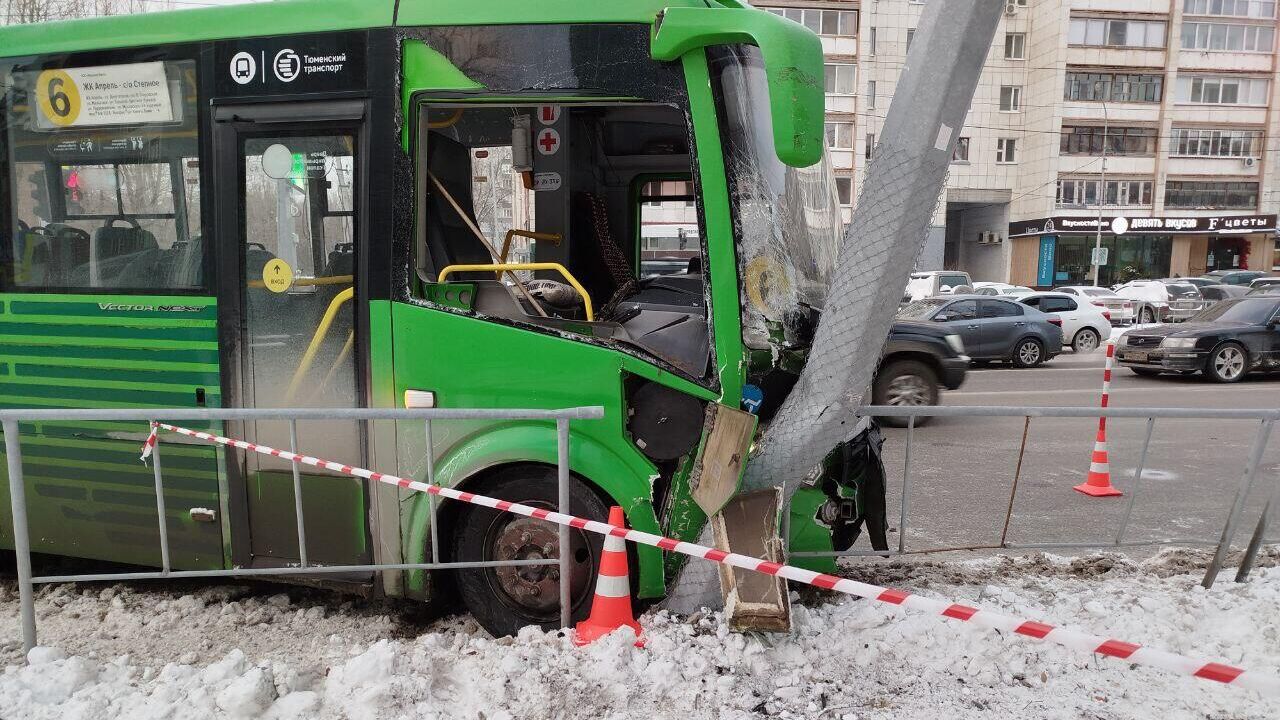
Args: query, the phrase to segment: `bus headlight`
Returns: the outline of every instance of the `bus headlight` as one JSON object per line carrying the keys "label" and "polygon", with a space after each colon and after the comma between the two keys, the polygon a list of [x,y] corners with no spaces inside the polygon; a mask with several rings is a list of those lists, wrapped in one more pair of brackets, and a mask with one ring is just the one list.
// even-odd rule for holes
{"label": "bus headlight", "polygon": [[961,337],[957,334],[949,334],[944,336],[944,340],[957,355],[964,355],[964,345]]}

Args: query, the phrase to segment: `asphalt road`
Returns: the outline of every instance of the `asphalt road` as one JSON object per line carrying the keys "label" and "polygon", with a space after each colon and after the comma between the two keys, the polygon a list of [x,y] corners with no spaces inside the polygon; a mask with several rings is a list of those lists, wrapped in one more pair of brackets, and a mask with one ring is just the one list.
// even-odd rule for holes
{"label": "asphalt road", "polygon": [[[1137,492],[1125,541],[1183,538],[1212,542],[1217,540],[1241,480],[1248,453],[1259,428],[1255,421],[1156,420],[1141,487],[1133,477],[1146,431],[1146,419],[1112,419],[1107,423],[1112,483],[1127,494],[1120,498],[1092,498],[1071,489],[1085,480],[1097,426],[1096,419],[1036,418],[1030,424],[1007,536],[1009,543],[1115,542],[1126,503]],[[1024,419],[1016,418],[937,418],[914,432],[906,543],[907,550],[999,544],[1019,457]],[[961,389],[943,393],[943,405],[1098,407],[1104,359],[1101,349],[1085,356],[1067,351],[1038,369],[1016,369],[1000,364],[971,370]],[[1251,377],[1235,385],[1217,385],[1198,377],[1140,378],[1125,368],[1115,369],[1110,400],[1113,407],[1270,408],[1280,405],[1280,376]],[[1275,431],[1261,465],[1254,493],[1250,494],[1236,539],[1238,545],[1246,544],[1269,492],[1280,480],[1280,430]],[[887,428],[886,439],[891,547],[895,546],[907,430]],[[1269,539],[1280,542],[1280,523],[1273,523]]]}

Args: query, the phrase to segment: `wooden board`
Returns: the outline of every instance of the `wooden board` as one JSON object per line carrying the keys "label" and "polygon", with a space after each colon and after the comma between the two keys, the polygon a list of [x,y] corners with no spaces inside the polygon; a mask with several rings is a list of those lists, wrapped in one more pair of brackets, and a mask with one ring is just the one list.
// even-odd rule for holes
{"label": "wooden board", "polygon": [[738,491],[758,420],[753,414],[716,403],[709,403],[705,414],[703,440],[698,450],[689,479],[692,496],[701,509],[710,516],[719,512]]}
{"label": "wooden board", "polygon": [[[783,562],[782,543],[778,534],[779,510],[782,498],[780,488],[770,488],[736,496],[711,521],[717,549],[765,559],[774,562]],[[726,614],[731,629],[785,632],[790,630],[790,608],[786,582],[783,578],[720,565],[720,578]]]}

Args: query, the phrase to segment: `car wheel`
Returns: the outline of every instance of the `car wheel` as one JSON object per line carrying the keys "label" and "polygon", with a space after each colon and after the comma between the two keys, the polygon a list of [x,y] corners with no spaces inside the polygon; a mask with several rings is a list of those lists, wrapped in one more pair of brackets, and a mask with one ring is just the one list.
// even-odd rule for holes
{"label": "car wheel", "polygon": [[1159,375],[1161,371],[1148,368],[1141,368],[1131,367],[1130,370],[1135,374],[1141,377],[1154,377]]}
{"label": "car wheel", "polygon": [[[520,567],[486,567],[454,571],[458,593],[465,607],[486,630],[496,637],[512,635],[528,625],[539,625],[548,631],[560,627],[559,574],[558,565],[532,565]],[[461,507],[453,526],[451,559],[462,563],[518,559],[542,559],[559,557],[559,528],[546,522],[469,503]],[[558,509],[556,468],[535,465],[519,465],[501,469],[475,490],[497,498],[550,510]],[[572,568],[570,583],[574,622],[585,618],[589,609],[602,546],[602,536],[575,528],[570,533]],[[602,521],[607,520],[608,508],[598,495],[577,478],[570,478],[570,506],[572,515]]]}
{"label": "car wheel", "polygon": [[1012,358],[1012,362],[1016,367],[1025,368],[1035,367],[1044,362],[1045,358],[1044,348],[1041,342],[1033,338],[1025,338],[1016,345]]}
{"label": "car wheel", "polygon": [[1096,330],[1086,327],[1078,331],[1072,341],[1072,348],[1077,353],[1088,353],[1097,349],[1100,343],[1100,334]]}
{"label": "car wheel", "polygon": [[1139,317],[1139,323],[1144,324],[1151,324],[1156,322],[1154,310],[1148,307],[1144,307],[1140,312]]}
{"label": "car wheel", "polygon": [[[938,405],[939,389],[936,372],[926,364],[915,360],[898,360],[885,365],[876,376],[873,389],[873,400],[876,405],[910,407]],[[879,418],[881,423],[895,427],[907,427],[909,418],[898,416],[887,416]],[[931,418],[917,417],[915,423],[917,427],[926,424]]]}
{"label": "car wheel", "polygon": [[1206,362],[1205,372],[1206,376],[1217,382],[1226,383],[1236,382],[1242,379],[1247,374],[1249,367],[1249,360],[1246,350],[1237,343],[1225,343],[1212,352]]}

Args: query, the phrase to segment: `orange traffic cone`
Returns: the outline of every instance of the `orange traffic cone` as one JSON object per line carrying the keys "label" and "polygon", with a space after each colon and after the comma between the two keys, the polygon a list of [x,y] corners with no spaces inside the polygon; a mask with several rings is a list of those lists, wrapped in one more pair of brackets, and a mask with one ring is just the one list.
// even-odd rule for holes
{"label": "orange traffic cone", "polygon": [[[575,629],[574,644],[581,646],[594,641],[625,625],[633,629],[637,638],[635,645],[642,648],[644,644],[641,627],[634,618],[632,613],[627,553],[623,539],[609,534],[604,541],[598,578],[590,614],[587,620],[578,623]],[[614,506],[610,508],[609,523],[617,527],[626,527],[622,507]]]}
{"label": "orange traffic cone", "polygon": [[1115,488],[1111,483],[1107,447],[1105,435],[1105,421],[1099,427],[1091,460],[1090,469],[1085,483],[1075,486],[1074,489],[1085,494],[1097,497],[1121,496],[1122,492]]}

